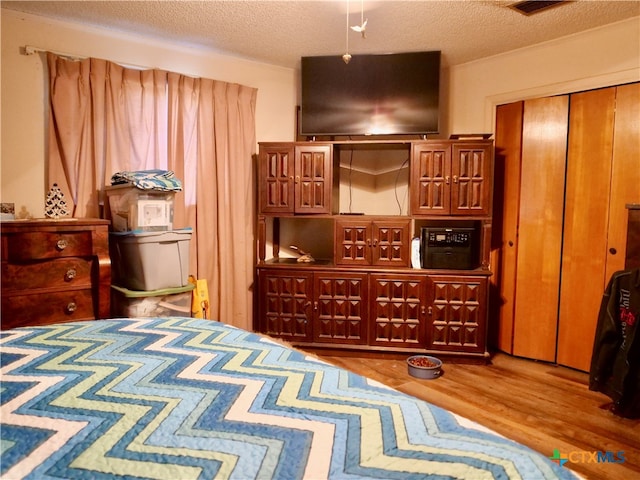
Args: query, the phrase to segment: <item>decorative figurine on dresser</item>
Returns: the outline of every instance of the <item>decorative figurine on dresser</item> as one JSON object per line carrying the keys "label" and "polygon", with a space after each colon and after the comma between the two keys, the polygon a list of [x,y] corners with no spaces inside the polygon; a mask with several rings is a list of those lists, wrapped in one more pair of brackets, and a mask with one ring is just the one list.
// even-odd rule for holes
{"label": "decorative figurine on dresser", "polygon": [[51,218],[45,219],[3,221],[1,227],[1,307],[0,318],[2,330],[22,326],[50,324],[69,321],[108,318],[110,314],[111,261],[109,256],[108,235],[109,221],[100,219]]}

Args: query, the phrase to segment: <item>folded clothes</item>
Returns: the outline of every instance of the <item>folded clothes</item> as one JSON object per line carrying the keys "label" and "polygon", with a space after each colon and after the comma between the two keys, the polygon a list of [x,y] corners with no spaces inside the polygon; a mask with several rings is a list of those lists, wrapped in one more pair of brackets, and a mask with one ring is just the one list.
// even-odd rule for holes
{"label": "folded clothes", "polygon": [[147,190],[176,191],[182,191],[182,186],[180,180],[176,178],[173,171],[167,170],[151,169],[153,170],[133,171],[124,171],[115,173],[111,178],[111,184],[115,185],[130,184],[140,189]]}

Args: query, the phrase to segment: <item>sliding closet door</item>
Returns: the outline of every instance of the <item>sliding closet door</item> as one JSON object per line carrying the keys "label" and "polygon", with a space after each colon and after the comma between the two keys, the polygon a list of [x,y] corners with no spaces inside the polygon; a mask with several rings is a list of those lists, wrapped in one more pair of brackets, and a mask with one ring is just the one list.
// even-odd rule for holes
{"label": "sliding closet door", "polygon": [[571,98],[564,237],[559,320],[558,351],[557,363],[583,370],[589,368],[597,318],[605,281],[610,188],[612,160],[616,88],[608,88],[573,94]]}
{"label": "sliding closet door", "polygon": [[501,350],[520,356],[550,361],[585,371],[589,369],[594,336],[602,294],[612,274],[623,268],[626,248],[627,204],[640,202],[640,82],[626,85],[555,97],[531,100],[498,107],[496,115],[496,160],[504,155],[504,162],[496,162],[496,178],[503,176],[504,185],[497,185],[494,220],[501,238],[494,238],[495,306],[499,322],[495,345]]}
{"label": "sliding closet door", "polygon": [[640,82],[617,87],[612,166],[611,191],[609,203],[609,213],[607,255],[605,282],[607,282],[613,273],[624,268],[627,236],[628,212],[626,208],[627,204],[640,203]]}
{"label": "sliding closet door", "polygon": [[640,193],[640,130],[639,83],[571,95],[571,103],[566,212],[562,271],[558,345],[558,363],[585,371],[589,369],[598,312],[603,291],[612,273],[624,268],[624,256],[626,248],[626,204],[639,201]]}
{"label": "sliding closet door", "polygon": [[499,349],[519,356],[555,362],[559,291],[567,136],[568,96],[558,96],[524,101],[498,107],[496,117],[496,177],[498,181],[496,195],[496,217],[501,237],[493,243],[498,247],[495,266],[498,297],[498,331],[495,337]]}
{"label": "sliding closet door", "polygon": [[500,350],[512,354],[513,350],[514,308],[516,286],[517,232],[519,213],[520,178],[523,110],[524,101],[497,106],[496,115],[495,144],[494,204],[493,245],[495,251],[492,257],[492,270],[494,274],[490,280],[493,286],[492,290],[494,294],[491,299],[492,317],[498,319],[491,333],[496,347]]}
{"label": "sliding closet door", "polygon": [[568,96],[558,96],[525,101],[523,128],[517,263],[517,283],[515,299],[515,318],[519,320],[514,324],[514,355],[548,361],[555,361],[557,330],[557,319],[561,257],[567,137]]}

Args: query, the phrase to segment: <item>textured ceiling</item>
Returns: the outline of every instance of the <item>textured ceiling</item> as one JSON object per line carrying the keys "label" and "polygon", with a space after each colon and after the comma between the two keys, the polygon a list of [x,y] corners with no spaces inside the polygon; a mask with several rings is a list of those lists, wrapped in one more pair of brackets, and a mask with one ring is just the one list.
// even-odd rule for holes
{"label": "textured ceiling", "polygon": [[350,54],[441,50],[443,65],[455,65],[550,40],[636,16],[640,29],[640,1],[602,1],[584,0],[570,1],[529,16],[523,15],[508,6],[516,1],[490,0],[443,1],[371,1],[367,0],[311,1],[156,1],[3,1],[1,7],[64,20],[78,21],[111,30],[136,34],[280,66],[298,68],[301,56],[326,55],[343,55],[347,49],[347,7],[350,27],[361,24],[361,7],[367,20],[366,39],[349,29],[348,41]]}

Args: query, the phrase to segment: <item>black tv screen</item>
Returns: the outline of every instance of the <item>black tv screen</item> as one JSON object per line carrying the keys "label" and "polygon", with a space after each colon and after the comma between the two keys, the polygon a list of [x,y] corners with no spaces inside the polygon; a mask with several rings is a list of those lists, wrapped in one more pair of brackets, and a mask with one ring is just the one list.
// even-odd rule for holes
{"label": "black tv screen", "polygon": [[301,95],[300,134],[305,136],[328,135],[380,135],[437,133],[439,126],[439,101],[440,51],[372,55],[353,55],[349,63],[345,63],[340,55],[301,57]]}

